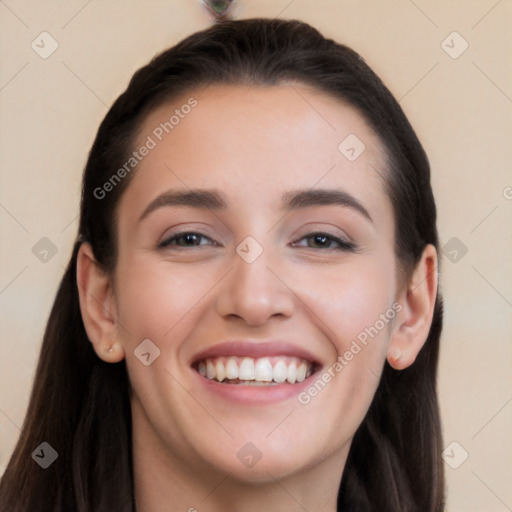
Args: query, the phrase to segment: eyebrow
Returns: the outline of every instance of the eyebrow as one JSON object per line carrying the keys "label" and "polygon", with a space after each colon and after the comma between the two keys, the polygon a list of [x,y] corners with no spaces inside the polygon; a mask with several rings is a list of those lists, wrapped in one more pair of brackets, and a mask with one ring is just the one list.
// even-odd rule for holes
{"label": "eyebrow", "polygon": [[308,189],[289,192],[283,195],[283,208],[289,210],[293,210],[315,206],[328,205],[337,205],[350,208],[355,210],[362,215],[373,224],[373,220],[368,211],[359,200],[347,192],[339,189]]}
{"label": "eyebrow", "polygon": [[223,195],[219,192],[214,190],[194,189],[192,190],[178,190],[165,192],[152,201],[146,208],[139,219],[139,223],[152,212],[162,207],[181,206],[185,206],[197,208],[218,210],[227,208],[227,203]]}
{"label": "eyebrow", "polygon": [[[282,208],[289,211],[324,205],[337,205],[353,209],[373,223],[372,217],[360,201],[346,191],[335,189],[304,189],[285,193],[282,197]],[[160,195],[149,204],[139,218],[139,223],[152,212],[163,207],[182,206],[205,209],[220,210],[227,208],[227,201],[222,193],[216,190],[200,189],[188,189],[186,190],[175,190],[166,192]]]}

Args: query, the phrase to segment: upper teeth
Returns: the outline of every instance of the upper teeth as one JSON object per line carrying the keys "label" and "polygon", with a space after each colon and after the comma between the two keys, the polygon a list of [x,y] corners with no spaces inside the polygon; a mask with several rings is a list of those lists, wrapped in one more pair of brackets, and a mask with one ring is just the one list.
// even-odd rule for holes
{"label": "upper teeth", "polygon": [[198,364],[197,368],[200,374],[211,380],[216,380],[220,382],[226,379],[229,380],[270,382],[282,383],[286,381],[292,384],[296,382],[301,382],[312,373],[312,364],[308,361],[295,357],[278,356],[274,357],[250,358],[252,357],[226,357],[208,358],[203,360]]}

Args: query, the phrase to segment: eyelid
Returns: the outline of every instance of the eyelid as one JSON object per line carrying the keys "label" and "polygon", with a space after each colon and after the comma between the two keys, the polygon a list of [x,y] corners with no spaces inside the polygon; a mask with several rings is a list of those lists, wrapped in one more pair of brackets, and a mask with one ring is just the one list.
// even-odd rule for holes
{"label": "eyelid", "polygon": [[296,246],[297,243],[305,239],[318,235],[324,236],[339,244],[339,247],[333,248],[310,248],[316,250],[335,250],[350,251],[355,252],[357,248],[356,244],[347,237],[335,235],[327,231],[323,230],[314,230],[304,234],[291,243]]}
{"label": "eyelid", "polygon": [[293,236],[297,239],[315,234],[323,234],[331,237],[340,239],[345,242],[354,244],[354,241],[345,230],[338,226],[338,225],[326,222],[321,222],[313,221],[305,224],[294,232]]}
{"label": "eyelid", "polygon": [[203,236],[212,240],[220,236],[223,237],[222,230],[219,232],[218,226],[213,225],[209,222],[204,222],[203,220],[189,219],[177,217],[173,223],[166,223],[159,232],[158,241],[156,245],[167,240],[172,237],[181,235],[187,233],[194,233]]}
{"label": "eyelid", "polygon": [[191,234],[197,235],[201,238],[207,239],[214,243],[208,244],[200,244],[196,246],[188,246],[190,248],[198,247],[202,245],[207,245],[216,246],[221,245],[209,236],[200,231],[195,230],[191,229],[184,229],[168,235],[163,237],[157,244],[157,248],[165,248],[169,246],[174,246],[178,248],[187,248],[187,246],[181,246],[174,244],[169,243],[182,235]]}

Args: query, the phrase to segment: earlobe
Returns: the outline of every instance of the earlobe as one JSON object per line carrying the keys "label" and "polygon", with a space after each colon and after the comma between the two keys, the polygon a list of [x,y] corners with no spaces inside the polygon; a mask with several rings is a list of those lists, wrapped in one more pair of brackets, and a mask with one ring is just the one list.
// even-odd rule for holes
{"label": "earlobe", "polygon": [[429,244],[425,248],[408,284],[404,289],[399,300],[403,307],[398,316],[389,347],[387,357],[389,364],[397,370],[402,370],[413,364],[419,352],[428,338],[432,321],[435,303],[437,295],[438,279],[437,252],[434,246]]}
{"label": "earlobe", "polygon": [[105,361],[114,363],[121,361],[124,357],[124,349],[118,338],[118,333],[115,308],[115,302],[109,277],[96,262],[90,243],[82,243],[77,256],[77,281],[82,318],[87,335],[99,357]]}
{"label": "earlobe", "polygon": [[403,355],[402,350],[397,346],[393,346],[395,347],[390,348],[388,352],[387,358],[389,363],[393,368],[397,369],[401,369],[402,362],[401,360]]}

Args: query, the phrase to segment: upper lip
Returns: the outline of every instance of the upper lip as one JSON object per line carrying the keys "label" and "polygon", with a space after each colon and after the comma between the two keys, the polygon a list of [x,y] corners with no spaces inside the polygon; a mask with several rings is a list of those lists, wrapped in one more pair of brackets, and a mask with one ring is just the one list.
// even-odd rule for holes
{"label": "upper lip", "polygon": [[300,358],[317,365],[318,363],[315,357],[307,350],[285,341],[253,341],[242,340],[238,341],[227,341],[216,344],[198,352],[193,358],[193,365],[205,359],[225,356],[261,358],[275,356],[287,356]]}

